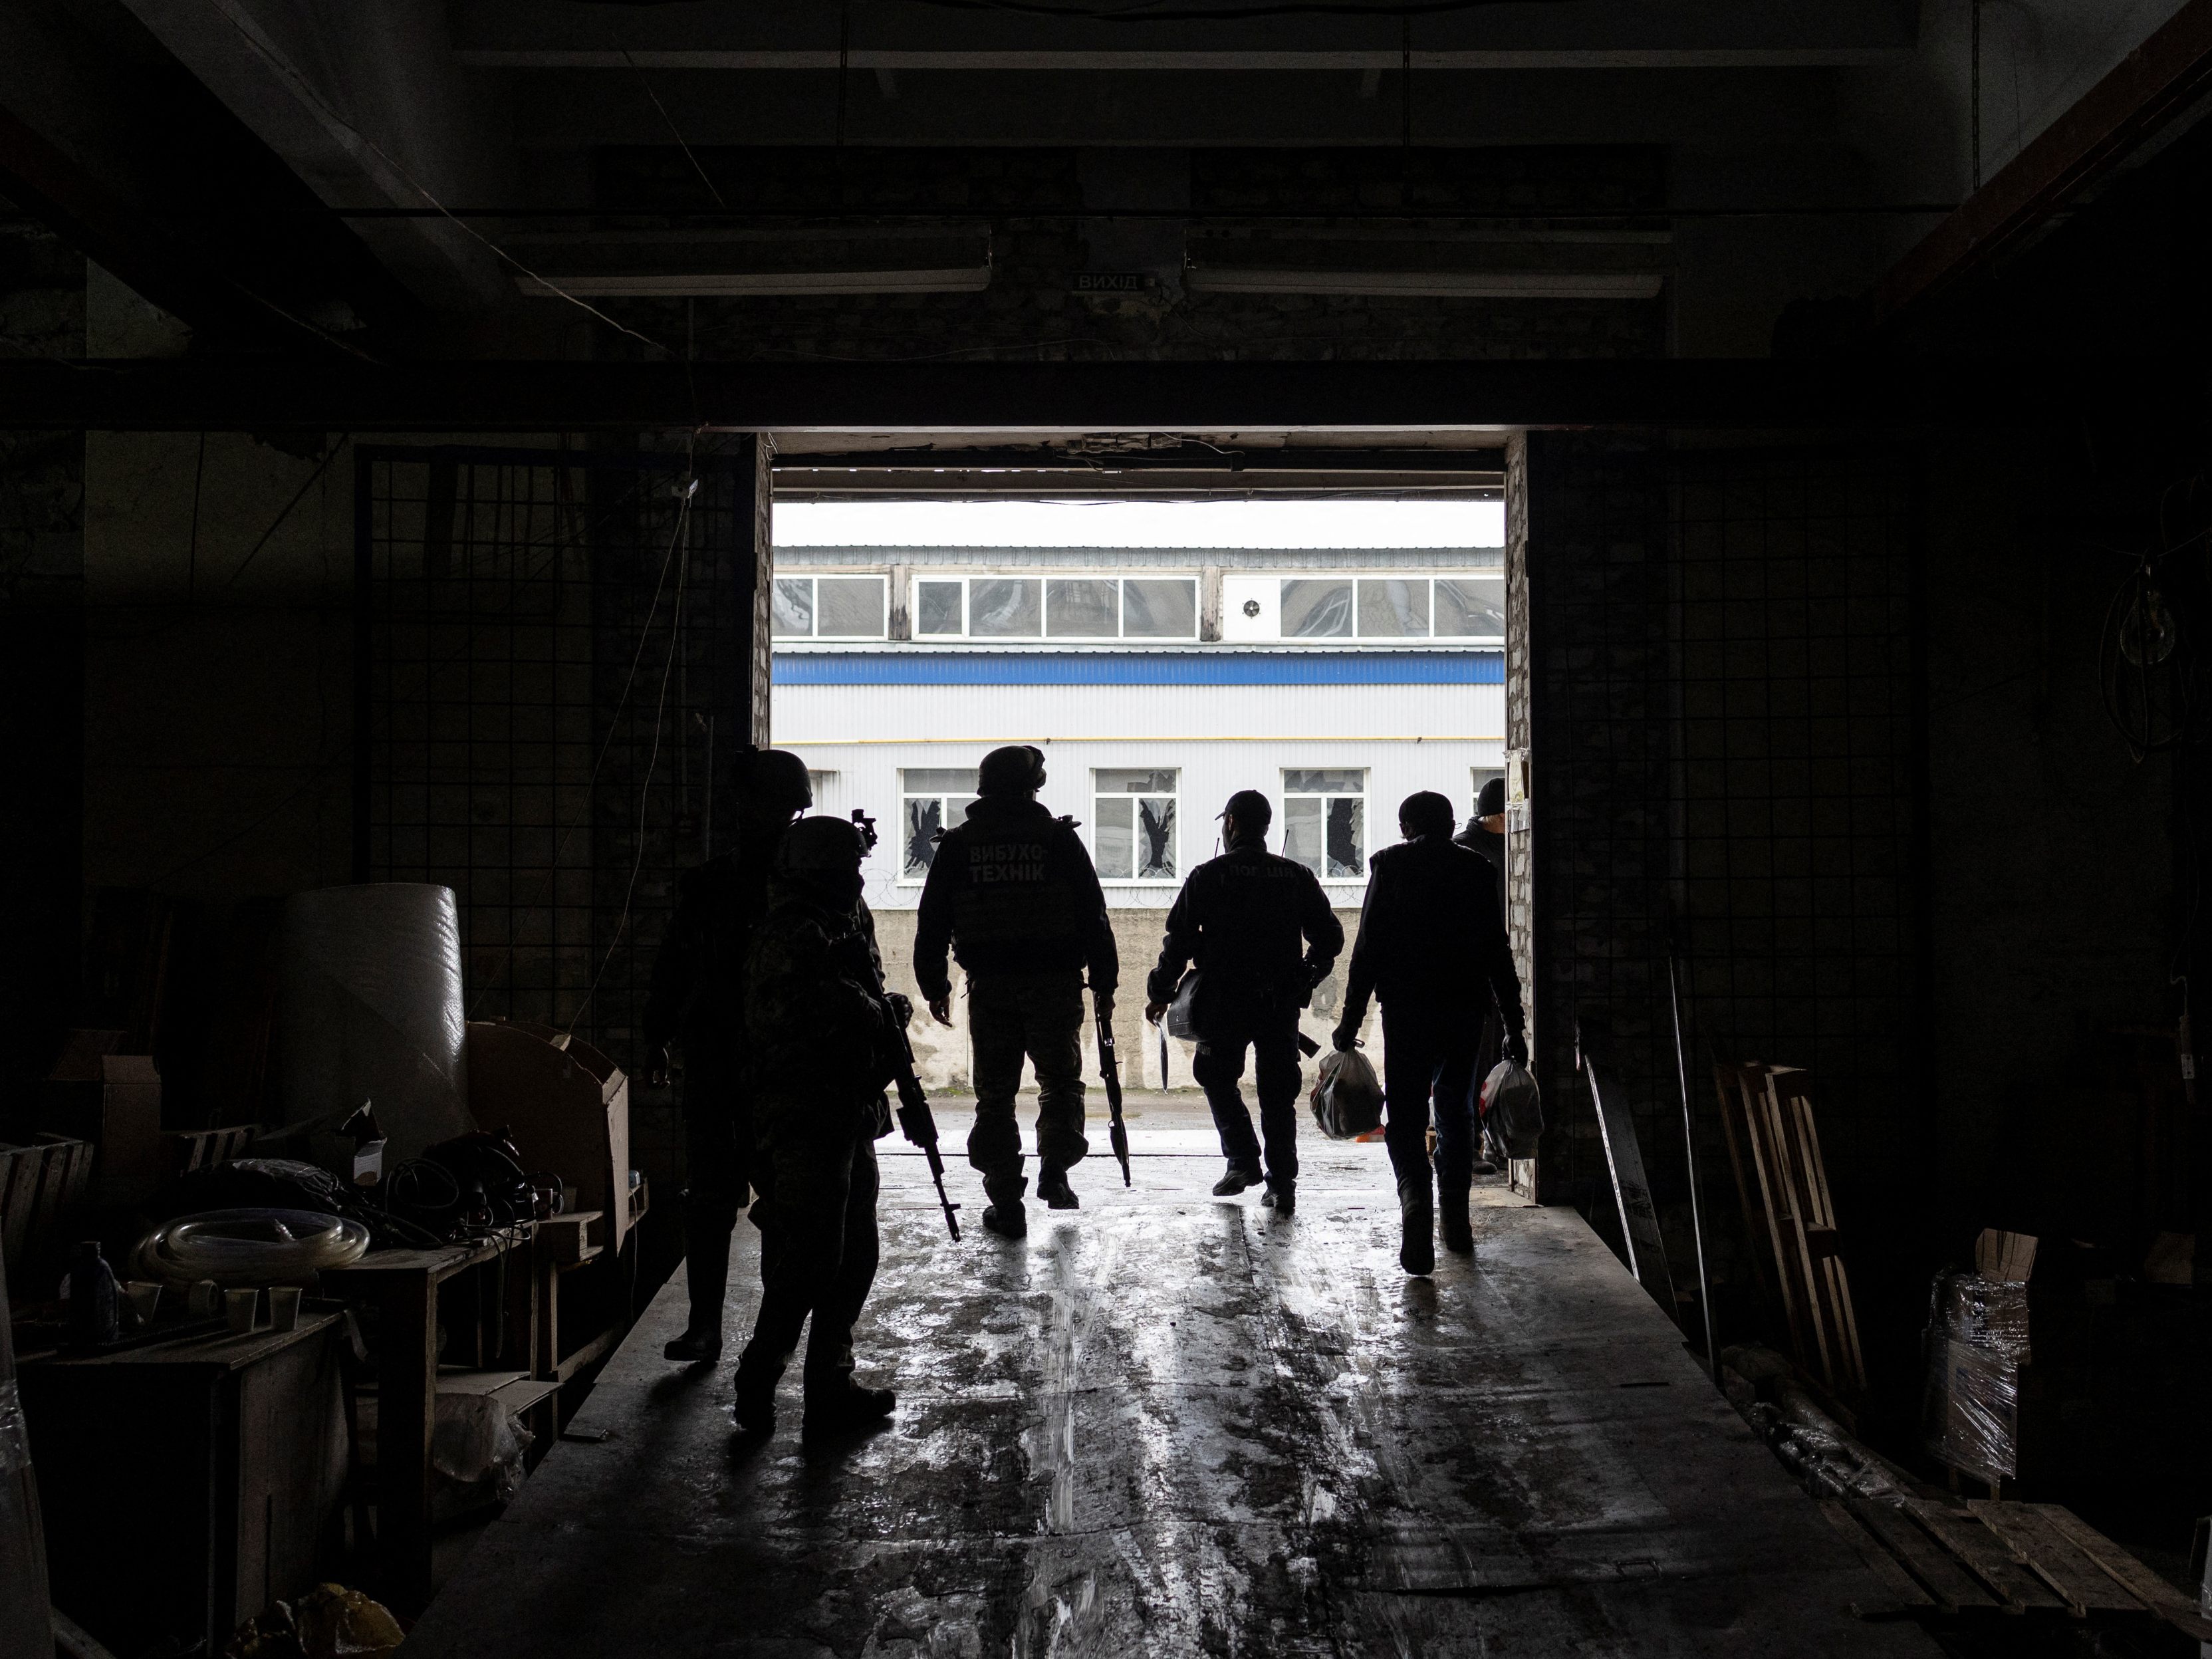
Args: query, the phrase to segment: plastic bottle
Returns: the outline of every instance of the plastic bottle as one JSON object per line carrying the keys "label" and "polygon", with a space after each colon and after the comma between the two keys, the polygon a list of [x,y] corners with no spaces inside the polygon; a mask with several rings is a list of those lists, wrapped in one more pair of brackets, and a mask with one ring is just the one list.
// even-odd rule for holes
{"label": "plastic bottle", "polygon": [[119,1337],[118,1287],[115,1273],[103,1257],[99,1240],[82,1241],[70,1271],[68,1328],[72,1345],[86,1346],[115,1342]]}

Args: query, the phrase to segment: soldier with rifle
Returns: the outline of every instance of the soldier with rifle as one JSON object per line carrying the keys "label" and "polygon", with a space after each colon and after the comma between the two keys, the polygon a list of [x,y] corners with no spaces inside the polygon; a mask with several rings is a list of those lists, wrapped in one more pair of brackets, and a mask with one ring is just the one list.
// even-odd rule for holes
{"label": "soldier with rifle", "polygon": [[[811,1317],[803,1376],[806,1428],[814,1432],[868,1426],[891,1415],[893,1392],[855,1382],[851,1336],[872,1284],[878,1258],[877,1140],[892,1127],[884,1086],[900,1073],[910,1004],[884,994],[872,918],[860,896],[867,839],[856,824],[826,816],[803,818],[785,833],[776,857],[769,908],[752,943],[744,1012],[753,1118],[764,1209],[763,1291],[753,1335],[737,1364],[735,1414],[741,1430],[762,1435],[774,1428],[777,1383]],[[920,1121],[907,1126],[933,1146],[934,1128],[915,1088]]]}
{"label": "soldier with rifle", "polygon": [[787,750],[746,753],[733,770],[738,792],[737,830],[731,848],[682,877],[674,915],[654,962],[643,1021],[647,1083],[665,1086],[679,1058],[688,1177],[683,1206],[690,1314],[685,1331],[665,1346],[667,1359],[709,1364],[720,1358],[731,1238],[750,1184],[758,1184],[747,1089],[740,1059],[746,963],[756,929],[768,909],[769,887],[778,844],[793,817],[813,804],[805,760]]}
{"label": "soldier with rifle", "polygon": [[985,1230],[1012,1240],[1025,1235],[1024,1154],[1014,1114],[1024,1059],[1035,1068],[1038,1089],[1038,1195],[1056,1210],[1079,1206],[1066,1170],[1086,1154],[1080,1053],[1085,969],[1097,1019],[1109,1022],[1119,961],[1096,870],[1072,819],[1057,818],[1036,798],[1046,778],[1043,754],[1034,746],[1015,745],[992,750],[977,769],[977,799],[963,823],[945,832],[935,846],[919,908],[914,963],[921,989],[939,1023],[952,1024],[947,947],[968,975],[976,1115],[967,1148],[990,1201],[982,1218]]}

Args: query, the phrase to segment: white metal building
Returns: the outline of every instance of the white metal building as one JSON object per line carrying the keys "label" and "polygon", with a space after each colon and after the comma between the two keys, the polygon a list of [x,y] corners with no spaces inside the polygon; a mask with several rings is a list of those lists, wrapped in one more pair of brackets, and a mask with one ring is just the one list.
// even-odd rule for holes
{"label": "white metal building", "polygon": [[779,553],[775,594],[775,743],[801,753],[817,775],[817,811],[870,812],[884,834],[868,870],[867,902],[880,913],[916,905],[935,832],[963,815],[980,757],[1002,743],[1035,742],[1048,755],[1046,805],[1080,821],[1115,907],[1164,910],[1188,870],[1218,851],[1216,816],[1232,791],[1258,788],[1277,808],[1272,845],[1312,866],[1340,906],[1357,905],[1372,849],[1395,839],[1397,802],[1419,788],[1446,793],[1464,817],[1481,780],[1503,767],[1503,575],[1496,547],[1346,554],[1324,550],[810,547]]}

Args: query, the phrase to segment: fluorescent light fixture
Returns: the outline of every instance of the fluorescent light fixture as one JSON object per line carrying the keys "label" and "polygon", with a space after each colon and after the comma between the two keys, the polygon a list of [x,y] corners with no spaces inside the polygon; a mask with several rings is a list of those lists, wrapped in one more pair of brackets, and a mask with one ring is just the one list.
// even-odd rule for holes
{"label": "fluorescent light fixture", "polygon": [[515,286],[525,294],[602,297],[728,297],[981,291],[991,283],[991,253],[987,233],[923,227],[847,232],[735,230],[562,233],[515,237],[506,246],[520,266]]}
{"label": "fluorescent light fixture", "polygon": [[1662,289],[1663,275],[1649,271],[1571,272],[1565,271],[1328,270],[1192,265],[1184,270],[1185,287],[1197,292],[1451,297],[1495,299],[1641,300],[1656,298]]}
{"label": "fluorescent light fixture", "polygon": [[987,264],[979,266],[841,271],[738,271],[568,275],[555,270],[540,278],[517,275],[516,287],[525,294],[609,297],[726,297],[808,295],[850,295],[981,291],[989,286],[992,268]]}

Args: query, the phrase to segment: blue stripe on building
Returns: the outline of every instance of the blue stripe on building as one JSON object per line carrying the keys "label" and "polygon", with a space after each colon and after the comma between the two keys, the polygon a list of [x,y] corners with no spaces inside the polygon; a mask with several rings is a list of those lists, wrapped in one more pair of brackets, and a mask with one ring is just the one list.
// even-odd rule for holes
{"label": "blue stripe on building", "polygon": [[1503,684],[1503,653],[1495,650],[1443,653],[1339,652],[1249,652],[1212,651],[1171,653],[775,653],[772,681],[778,685],[1452,685]]}

